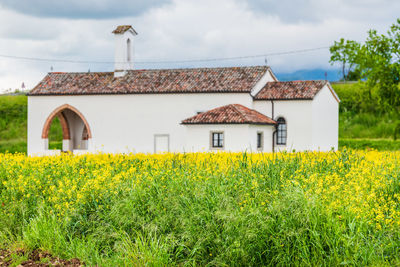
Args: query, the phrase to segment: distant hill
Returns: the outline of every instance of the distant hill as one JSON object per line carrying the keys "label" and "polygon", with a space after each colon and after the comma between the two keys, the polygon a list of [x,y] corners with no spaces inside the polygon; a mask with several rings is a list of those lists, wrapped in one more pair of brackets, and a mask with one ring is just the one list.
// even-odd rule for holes
{"label": "distant hill", "polygon": [[313,69],[309,70],[301,70],[290,73],[275,73],[277,77],[280,81],[302,80],[325,80],[325,71],[327,74],[327,79],[330,81],[337,81],[341,79],[341,75],[339,71],[337,70],[316,69]]}

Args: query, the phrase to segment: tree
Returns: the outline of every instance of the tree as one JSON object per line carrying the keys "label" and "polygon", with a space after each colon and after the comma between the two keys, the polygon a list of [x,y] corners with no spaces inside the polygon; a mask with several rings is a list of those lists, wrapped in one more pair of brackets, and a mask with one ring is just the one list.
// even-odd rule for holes
{"label": "tree", "polygon": [[[358,73],[360,78],[365,81],[369,91],[369,98],[363,101],[375,101],[377,108],[384,112],[394,112],[398,119],[400,114],[400,18],[396,23],[392,25],[386,34],[378,34],[376,30],[370,30],[364,44],[360,44],[354,41],[341,39],[338,43],[335,41],[334,45],[330,48],[331,56],[330,63],[338,62],[342,64],[343,75],[345,80],[352,71]],[[378,99],[372,99],[371,91],[377,90]]]}
{"label": "tree", "polygon": [[340,62],[342,65],[342,73],[344,81],[348,80],[350,73],[354,73],[353,69],[356,63],[356,59],[358,51],[361,45],[356,42],[351,40],[344,40],[342,37],[339,42],[335,41],[334,45],[330,47],[331,58],[330,59],[331,64],[334,64],[336,62]]}

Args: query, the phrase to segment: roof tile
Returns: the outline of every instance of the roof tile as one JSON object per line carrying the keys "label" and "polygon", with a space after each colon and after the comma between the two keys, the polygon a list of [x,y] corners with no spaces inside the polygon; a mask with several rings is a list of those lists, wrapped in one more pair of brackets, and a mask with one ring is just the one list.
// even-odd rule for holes
{"label": "roof tile", "polygon": [[120,25],[119,27],[118,25],[116,29],[112,31],[112,33],[117,34],[122,34],[131,29],[134,31],[133,27],[130,25]]}
{"label": "roof tile", "polygon": [[316,94],[327,84],[328,81],[318,80],[316,81],[298,81],[276,82],[268,82],[259,92],[254,98],[256,100],[278,100],[301,99],[313,99]]}
{"label": "roof tile", "polygon": [[222,106],[194,116],[189,118],[182,121],[182,124],[261,124],[272,125],[277,123],[270,118],[266,116],[255,110],[251,109],[239,104],[229,104],[231,105]]}
{"label": "roof tile", "polygon": [[139,70],[132,70],[122,77],[114,78],[114,72],[70,73],[50,73],[34,88],[30,91],[29,95],[73,95],[96,94],[129,94],[152,93],[204,93],[227,92],[240,92],[249,93],[254,86],[269,68],[265,66],[257,66],[253,67],[204,68],[182,69]]}

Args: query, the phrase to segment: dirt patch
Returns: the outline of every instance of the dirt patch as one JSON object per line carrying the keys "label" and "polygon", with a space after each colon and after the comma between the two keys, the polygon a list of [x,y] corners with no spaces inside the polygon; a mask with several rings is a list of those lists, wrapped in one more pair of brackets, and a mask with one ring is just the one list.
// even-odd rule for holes
{"label": "dirt patch", "polygon": [[23,250],[10,251],[6,250],[0,250],[0,266],[9,266],[14,263],[14,265],[22,259],[18,266],[40,267],[57,266],[64,266],[73,267],[84,266],[84,263],[77,259],[64,260],[53,256],[49,253],[39,250],[35,250],[31,252],[27,252]]}

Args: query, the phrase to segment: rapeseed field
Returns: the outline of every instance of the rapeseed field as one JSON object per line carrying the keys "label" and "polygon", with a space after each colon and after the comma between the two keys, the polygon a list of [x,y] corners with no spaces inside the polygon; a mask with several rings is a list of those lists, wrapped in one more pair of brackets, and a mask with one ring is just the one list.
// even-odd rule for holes
{"label": "rapeseed field", "polygon": [[66,259],[77,257],[88,265],[111,266],[133,266],[198,265],[219,266],[302,265],[400,265],[400,152],[387,152],[344,150],[330,153],[315,152],[263,154],[259,153],[200,153],[148,155],[140,154],[125,155],[93,154],[79,156],[66,154],[53,157],[28,157],[22,154],[0,154],[0,248],[22,247],[28,250],[41,249]]}

